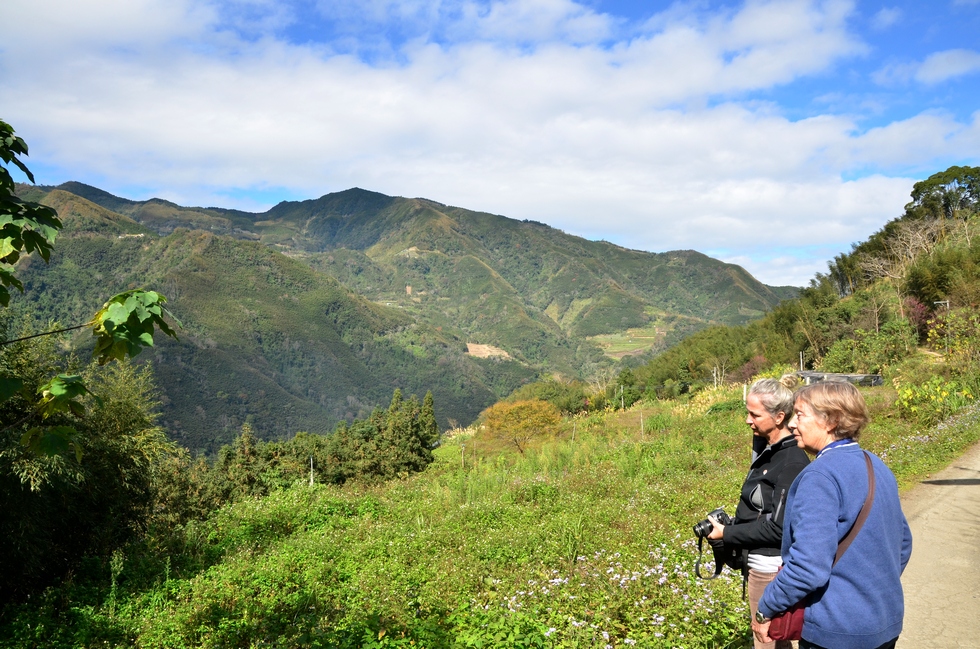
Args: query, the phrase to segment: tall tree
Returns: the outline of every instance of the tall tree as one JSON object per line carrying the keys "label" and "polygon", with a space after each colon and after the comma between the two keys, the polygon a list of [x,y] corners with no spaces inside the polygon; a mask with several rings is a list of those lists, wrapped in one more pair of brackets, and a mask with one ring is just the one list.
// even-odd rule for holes
{"label": "tall tree", "polygon": [[434,399],[431,390],[428,390],[424,397],[419,417],[422,436],[428,447],[431,447],[436,444],[439,438],[439,430],[434,410]]}
{"label": "tall tree", "polygon": [[[29,201],[23,201],[15,195],[15,184],[6,165],[16,166],[34,183],[34,177],[20,157],[28,155],[28,147],[8,123],[0,120],[0,198],[0,305],[7,307],[10,299],[9,286],[23,291],[23,285],[14,274],[15,266],[22,256],[35,253],[48,262],[58,231],[64,226],[51,208]],[[4,430],[27,426],[21,441],[35,453],[48,455],[73,452],[80,461],[83,446],[71,424],[53,425],[52,418],[65,412],[79,418],[86,410],[80,399],[91,393],[80,376],[63,374],[54,377],[28,394],[22,376],[0,372],[0,404],[19,392],[36,403],[22,420]],[[112,360],[123,360],[139,354],[145,346],[152,346],[155,327],[176,339],[176,335],[163,316],[174,317],[164,308],[165,296],[152,291],[130,290],[110,298],[89,322],[64,329],[32,334],[30,338],[88,327],[96,339],[94,354],[100,365]],[[0,347],[19,341],[4,337]]]}
{"label": "tall tree", "polygon": [[[164,297],[151,291],[132,290],[110,298],[88,323],[60,330],[38,331],[22,327],[16,335],[10,335],[10,313],[5,313],[0,331],[0,512],[0,603],[32,593],[74,569],[84,554],[106,555],[139,532],[146,523],[153,496],[153,466],[175,449],[154,424],[152,386],[148,374],[117,363],[100,371],[66,358],[55,349],[52,334],[88,326],[96,337],[95,354],[100,366],[111,360],[124,361],[151,344],[155,328],[177,337],[165,320]],[[26,255],[35,254],[48,261],[62,223],[51,208],[18,198],[8,165],[16,167],[33,183],[35,178],[20,158],[29,152],[26,144],[5,121],[0,121],[0,307],[10,304],[10,287],[23,290],[14,265]]]}
{"label": "tall tree", "polygon": [[911,193],[912,200],[905,208],[905,217],[914,219],[929,218],[940,220],[959,218],[963,212],[971,213],[976,211],[980,205],[980,167],[952,166],[944,171],[934,174],[928,178],[915,184]]}

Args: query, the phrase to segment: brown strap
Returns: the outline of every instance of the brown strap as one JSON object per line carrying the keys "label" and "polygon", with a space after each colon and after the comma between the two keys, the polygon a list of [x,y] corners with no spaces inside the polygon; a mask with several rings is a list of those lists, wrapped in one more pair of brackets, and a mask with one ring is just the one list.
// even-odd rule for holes
{"label": "brown strap", "polygon": [[864,455],[867,467],[869,484],[868,494],[861,510],[854,524],[849,532],[839,544],[834,561],[834,566],[847,549],[863,525],[869,514],[874,499],[875,491],[875,478],[872,463],[869,455],[865,450]]}

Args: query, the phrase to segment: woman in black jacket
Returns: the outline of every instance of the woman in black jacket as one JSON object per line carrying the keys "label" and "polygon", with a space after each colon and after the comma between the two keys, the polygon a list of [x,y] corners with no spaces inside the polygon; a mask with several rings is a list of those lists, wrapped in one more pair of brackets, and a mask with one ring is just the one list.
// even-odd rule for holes
{"label": "woman in black jacket", "polygon": [[[799,446],[787,426],[792,416],[794,400],[789,384],[796,381],[796,376],[788,375],[781,380],[762,379],[752,384],[746,400],[747,415],[746,422],[754,433],[753,461],[742,487],[740,500],[732,524],[725,526],[710,518],[714,528],[708,536],[708,540],[723,540],[726,550],[734,548],[741,552],[744,563],[748,567],[747,588],[751,616],[755,616],[759,600],[767,584],[773,580],[782,562],[780,552],[786,495],[795,478],[809,462],[808,456]],[[755,649],[784,649],[792,646],[790,642],[762,643],[755,639]]]}

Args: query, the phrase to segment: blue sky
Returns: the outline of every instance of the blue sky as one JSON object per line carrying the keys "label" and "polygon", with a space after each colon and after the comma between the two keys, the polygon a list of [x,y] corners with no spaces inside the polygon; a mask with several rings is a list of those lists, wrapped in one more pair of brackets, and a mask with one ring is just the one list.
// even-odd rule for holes
{"label": "blue sky", "polygon": [[768,284],[805,284],[829,259],[901,213],[914,181],[954,164],[980,165],[980,0],[933,2],[631,2],[624,0],[214,0],[5,0],[0,5],[0,115],[31,145],[30,165],[41,184],[80,180],[129,198],[163,197],[184,204],[264,209],[281,200],[310,198],[355,186],[544,222],[574,234],[650,251],[693,248],[742,265]]}

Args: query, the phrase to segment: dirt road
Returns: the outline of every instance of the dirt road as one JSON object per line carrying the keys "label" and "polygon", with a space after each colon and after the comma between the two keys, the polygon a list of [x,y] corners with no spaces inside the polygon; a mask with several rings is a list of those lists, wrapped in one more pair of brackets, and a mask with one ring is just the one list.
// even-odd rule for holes
{"label": "dirt road", "polygon": [[906,608],[903,631],[898,642],[898,649],[924,649],[962,647],[980,647],[980,444],[977,444],[943,471],[928,478],[908,492],[902,499],[903,508],[913,533],[913,554],[902,578]]}

